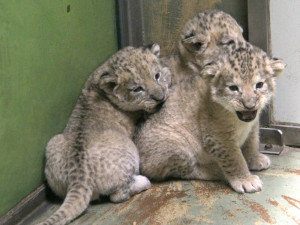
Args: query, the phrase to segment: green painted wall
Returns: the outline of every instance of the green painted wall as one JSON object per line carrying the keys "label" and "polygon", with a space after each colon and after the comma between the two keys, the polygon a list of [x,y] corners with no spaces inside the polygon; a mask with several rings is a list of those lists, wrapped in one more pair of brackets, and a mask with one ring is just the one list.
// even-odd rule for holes
{"label": "green painted wall", "polygon": [[62,131],[65,125],[82,87],[89,74],[101,63],[117,50],[117,42],[115,20],[115,6],[113,0],[47,0],[43,1],[27,0],[21,1],[15,0],[0,1],[0,217],[43,182],[44,151],[47,141],[55,134]]}

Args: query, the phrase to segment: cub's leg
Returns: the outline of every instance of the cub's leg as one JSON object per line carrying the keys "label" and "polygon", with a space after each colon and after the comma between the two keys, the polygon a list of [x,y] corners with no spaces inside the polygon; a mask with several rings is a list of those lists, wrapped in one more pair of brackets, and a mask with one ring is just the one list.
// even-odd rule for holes
{"label": "cub's leg", "polygon": [[152,128],[151,134],[160,134],[154,137],[151,142],[147,139],[148,134],[145,130],[141,133],[136,141],[140,156],[140,169],[142,174],[153,180],[162,180],[171,177],[175,178],[190,179],[213,180],[221,179],[220,178],[221,171],[217,168],[213,167],[209,168],[201,167],[194,152],[200,151],[197,149],[198,145],[193,146],[188,142],[186,137],[180,135],[173,130],[170,133],[166,132],[163,133]]}
{"label": "cub's leg", "polygon": [[110,200],[113,202],[122,202],[127,200],[132,196],[148,189],[151,187],[151,184],[149,180],[145,176],[139,175],[133,175],[131,178],[129,183],[125,185],[114,193],[110,195]]}
{"label": "cub's leg", "polygon": [[265,155],[259,152],[259,125],[260,124],[256,123],[249,135],[247,139],[242,147],[242,151],[247,163],[250,170],[256,170],[260,171],[261,170],[268,169],[271,163],[270,158]]}
{"label": "cub's leg", "polygon": [[67,153],[69,145],[66,139],[64,134],[59,134],[50,139],[50,140],[47,145],[46,150],[46,157],[45,174],[49,185],[56,195],[57,195],[62,198],[66,197],[67,189]]}
{"label": "cub's leg", "polygon": [[89,145],[90,162],[93,166],[97,193],[110,196],[111,201],[116,202],[122,202],[127,200],[134,195],[150,188],[152,183],[144,176],[139,175],[139,157],[137,149],[134,143],[126,136],[115,131],[106,131],[101,134],[101,140],[93,140],[93,143]]}
{"label": "cub's leg", "polygon": [[233,141],[226,137],[220,140],[216,139],[217,135],[211,135],[207,134],[204,138],[205,149],[217,162],[219,166],[222,170],[226,179],[230,184],[235,191],[240,193],[249,192],[255,192],[260,191],[262,187],[262,183],[259,177],[255,175],[252,175],[248,169],[247,164],[241,152],[241,150]]}

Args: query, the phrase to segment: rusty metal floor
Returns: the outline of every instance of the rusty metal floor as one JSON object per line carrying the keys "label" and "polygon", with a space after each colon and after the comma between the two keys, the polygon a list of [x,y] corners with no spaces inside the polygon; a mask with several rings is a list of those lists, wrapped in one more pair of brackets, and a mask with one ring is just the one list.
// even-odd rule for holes
{"label": "rusty metal floor", "polygon": [[[262,192],[250,194],[238,194],[232,191],[230,187],[225,184],[218,182],[192,181],[170,181],[153,184],[152,188],[140,194],[135,196],[125,203],[117,204],[110,203],[109,201],[93,203],[83,215],[73,222],[72,225],[101,225],[137,225],[190,224],[213,224],[224,225],[251,224],[255,225],[270,224],[287,225],[300,224],[300,150],[286,147],[280,156],[271,156],[272,164],[269,170],[256,173],[260,176],[264,184]],[[24,225],[35,224],[44,219],[54,212],[62,202],[60,201],[45,202],[34,212],[26,218],[18,225]]]}

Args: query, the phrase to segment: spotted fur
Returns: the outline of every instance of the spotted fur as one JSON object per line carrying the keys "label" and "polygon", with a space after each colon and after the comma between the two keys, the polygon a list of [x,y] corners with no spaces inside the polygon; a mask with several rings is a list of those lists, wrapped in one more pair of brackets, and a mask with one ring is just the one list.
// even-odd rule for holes
{"label": "spotted fur", "polygon": [[178,53],[163,58],[162,62],[171,69],[172,75],[172,84],[176,84],[181,80],[192,75],[199,72],[209,59],[217,55],[224,46],[230,45],[239,41],[244,41],[242,34],[243,30],[235,20],[227,13],[217,10],[208,10],[201,12],[194,17],[187,21],[181,33],[179,42],[178,43]]}
{"label": "spotted fur", "polygon": [[271,59],[261,50],[245,42],[238,42],[224,48],[216,59],[204,67],[199,76],[193,76],[172,87],[169,97],[159,112],[151,116],[141,128],[134,139],[140,154],[140,165],[141,173],[151,179],[162,180],[171,177],[186,179],[216,180],[223,179],[229,182],[232,188],[239,193],[261,191],[262,183],[258,176],[250,174],[249,170],[260,170],[267,169],[270,165],[270,159],[258,151],[259,137],[258,139],[259,114],[270,99],[274,92],[275,86],[275,80],[279,73],[284,69],[285,65],[281,60]]}
{"label": "spotted fur", "polygon": [[100,195],[109,195],[112,202],[120,202],[128,200],[131,196],[149,188],[151,184],[146,177],[139,175],[139,159],[138,152],[132,138],[138,118],[142,116],[144,111],[150,112],[166,99],[170,80],[170,71],[161,65],[158,58],[160,47],[155,44],[147,48],[138,48],[128,47],[121,50],[115,54],[96,70],[87,81],[63,133],[55,136],[50,140],[46,148],[46,163],[45,172],[48,183],[52,190],[59,196],[65,199],[61,207],[50,217],[40,224],[45,225],[55,224],[60,225],[66,224],[78,216],[87,208],[90,201],[98,199]]}

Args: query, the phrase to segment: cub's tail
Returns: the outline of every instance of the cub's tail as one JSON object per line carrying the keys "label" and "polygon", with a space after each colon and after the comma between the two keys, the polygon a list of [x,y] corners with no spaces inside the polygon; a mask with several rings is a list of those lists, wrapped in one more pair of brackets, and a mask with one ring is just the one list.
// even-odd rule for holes
{"label": "cub's tail", "polygon": [[36,225],[63,225],[67,224],[74,219],[80,215],[88,206],[91,199],[92,193],[92,189],[87,186],[80,184],[79,184],[70,188],[62,205],[61,206],[54,214],[44,221]]}

